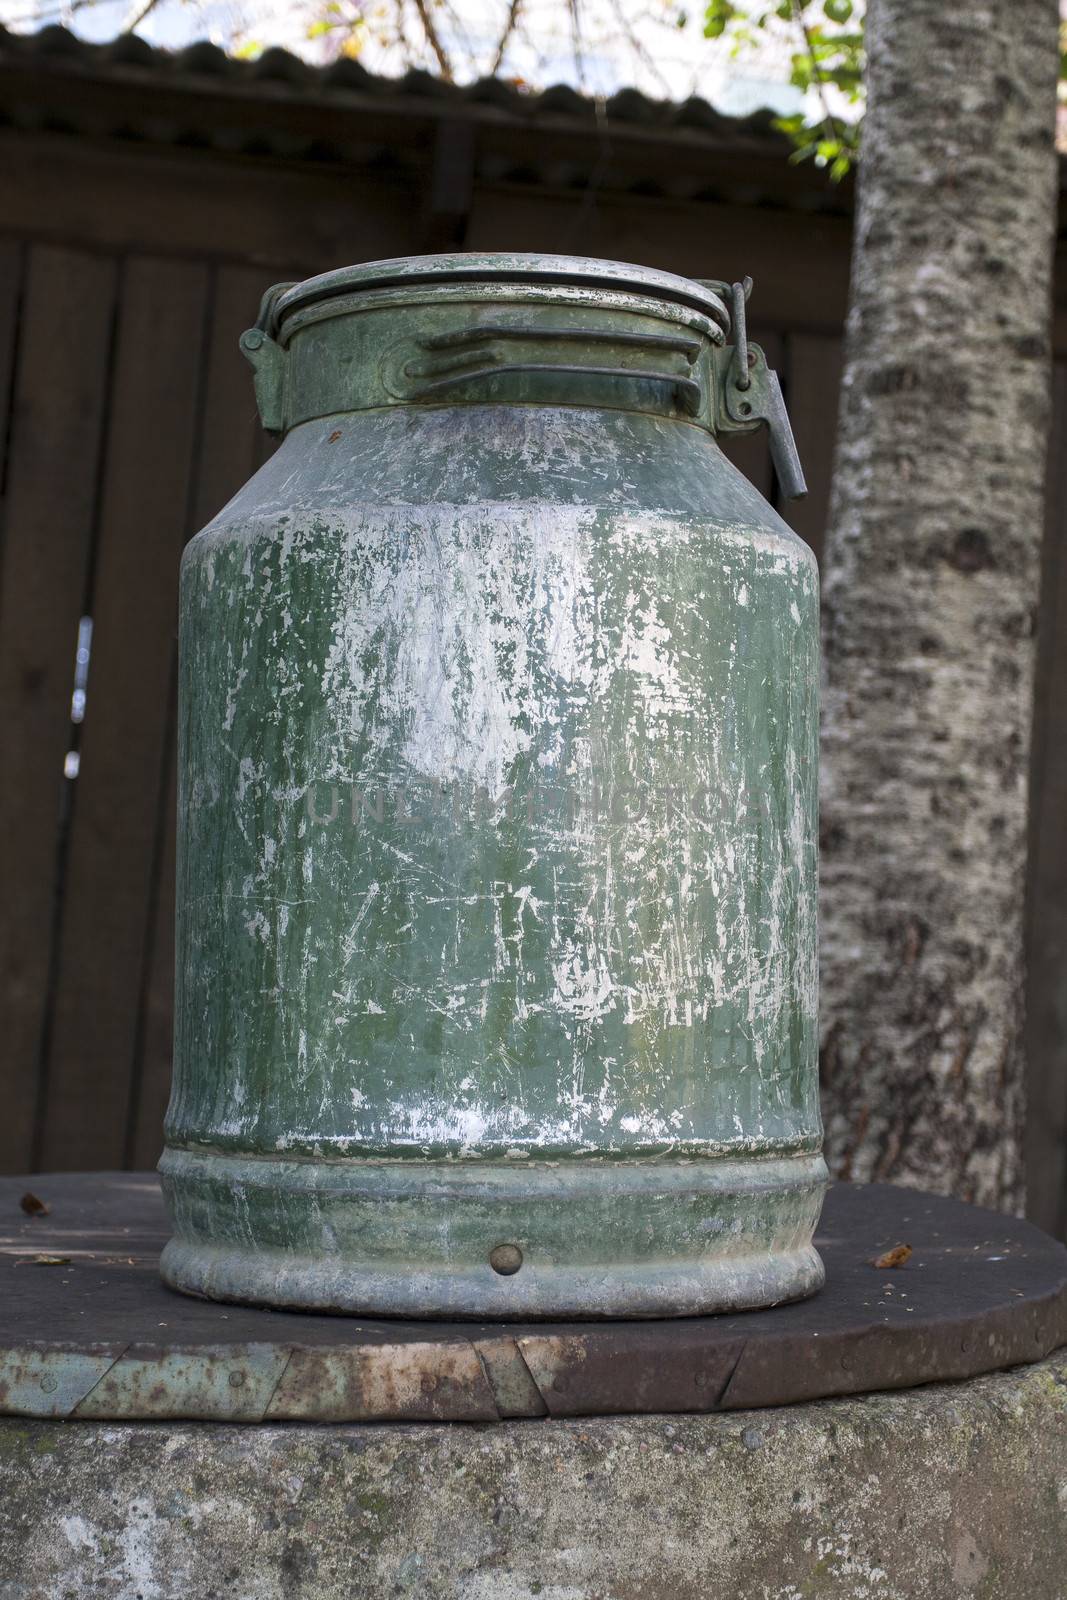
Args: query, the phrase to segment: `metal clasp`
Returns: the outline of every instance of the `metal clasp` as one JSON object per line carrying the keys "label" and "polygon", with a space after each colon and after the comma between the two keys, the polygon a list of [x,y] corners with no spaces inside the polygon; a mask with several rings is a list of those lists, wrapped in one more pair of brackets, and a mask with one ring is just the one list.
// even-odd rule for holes
{"label": "metal clasp", "polygon": [[737,388],[746,390],[750,387],[749,360],[747,337],[746,303],[754,282],[749,275],[740,282],[736,282],[731,286],[732,320],[734,340],[734,357],[735,383]]}
{"label": "metal clasp", "polygon": [[717,352],[721,392],[724,404],[720,411],[718,426],[722,432],[750,432],[762,422],[768,425],[771,458],[782,494],[787,499],[801,498],[807,494],[807,487],[777,374],[768,365],[765,354],[759,346],[749,344],[747,336],[746,304],[753,280],[747,278],[731,286],[733,325],[733,346]]}
{"label": "metal clasp", "polygon": [[239,347],[254,369],[254,383],[258,410],[264,429],[271,433],[281,433],[284,428],[285,387],[287,363],[286,352],[271,336],[270,330],[277,301],[284,292],[293,287],[293,283],[279,283],[267,290],[262,299],[255,324],[240,337]]}

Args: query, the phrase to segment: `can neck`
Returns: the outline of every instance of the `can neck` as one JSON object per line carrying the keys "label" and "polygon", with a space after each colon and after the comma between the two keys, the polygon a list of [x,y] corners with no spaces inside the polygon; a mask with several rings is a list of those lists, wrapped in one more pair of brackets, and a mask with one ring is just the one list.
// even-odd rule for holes
{"label": "can neck", "polygon": [[497,404],[607,406],[709,424],[709,354],[723,344],[723,331],[700,313],[634,296],[613,297],[621,303],[598,304],[587,292],[570,298],[529,289],[522,293],[482,295],[453,286],[446,290],[355,295],[305,309],[284,321],[275,338],[258,326],[243,337],[242,348],[257,371],[257,393],[265,426],[278,432],[317,416],[389,406]]}

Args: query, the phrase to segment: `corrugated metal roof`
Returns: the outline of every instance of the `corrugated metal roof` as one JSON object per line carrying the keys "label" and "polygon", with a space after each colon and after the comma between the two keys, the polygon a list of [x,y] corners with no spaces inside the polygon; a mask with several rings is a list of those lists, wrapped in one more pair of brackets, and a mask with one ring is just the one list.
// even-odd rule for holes
{"label": "corrugated metal roof", "polygon": [[462,86],[448,83],[422,70],[412,70],[401,78],[375,77],[354,60],[343,58],[325,66],[313,66],[284,49],[270,48],[254,60],[240,60],[205,40],[175,53],[153,47],[136,35],[123,35],[106,44],[92,44],[55,25],[32,33],[14,33],[0,26],[0,60],[6,65],[56,69],[85,76],[126,76],[131,72],[150,74],[156,82],[194,87],[207,80],[215,87],[287,92],[292,98],[349,101],[353,95],[382,101],[409,100],[439,111],[485,108],[522,121],[564,117],[586,122],[593,129],[605,122],[661,130],[688,130],[730,141],[767,140],[781,146],[785,143],[773,125],[776,113],[767,108],[741,118],[725,115],[697,96],[681,102],[656,101],[633,89],[623,89],[602,102],[561,84],[535,94],[493,77]]}
{"label": "corrugated metal roof", "polygon": [[54,25],[29,35],[0,30],[0,126],[208,149],[224,153],[287,160],[338,161],[365,166],[424,165],[430,151],[446,168],[466,165],[482,182],[535,183],[557,188],[587,187],[687,200],[712,198],[739,205],[766,203],[841,213],[850,207],[849,185],[835,185],[811,163],[791,164],[789,141],[774,128],[775,113],[766,109],[741,118],[724,115],[700,98],[659,102],[631,88],[599,101],[562,84],[534,94],[495,78],[457,87],[418,69],[398,79],[372,75],[352,59],[315,67],[280,48],[269,49],[254,61],[238,60],[207,41],[174,53],[158,49],[133,34],[93,45]]}

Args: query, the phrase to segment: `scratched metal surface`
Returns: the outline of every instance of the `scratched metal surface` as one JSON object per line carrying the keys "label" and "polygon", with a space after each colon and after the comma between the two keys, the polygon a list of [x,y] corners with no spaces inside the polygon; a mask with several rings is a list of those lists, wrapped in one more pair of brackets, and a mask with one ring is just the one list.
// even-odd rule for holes
{"label": "scratched metal surface", "polygon": [[[168,1232],[156,1178],[148,1174],[62,1174],[0,1180],[0,1415],[127,1419],[492,1422],[503,1418],[735,1410],[956,1379],[1039,1359],[1067,1342],[1067,1250],[1027,1223],[947,1199],[882,1185],[831,1187],[817,1241],[827,1267],[827,1287],[807,1302],[741,1314],[659,1321],[513,1324],[386,1321],[224,1306],[175,1294],[158,1277],[158,1256]],[[904,1266],[878,1270],[872,1260],[903,1242],[913,1249]],[[51,1207],[48,1216],[24,1215],[19,1200],[28,1188]]]}
{"label": "scratched metal surface", "polygon": [[[718,449],[733,370],[705,289],[685,306],[636,269],[619,269],[619,288],[524,281],[379,285],[371,268],[358,292],[313,301],[245,335],[262,410],[286,436],[276,454],[186,550],[181,581],[176,1067],[162,1173],[176,1233],[163,1268],[172,1283],[213,1297],[346,1311],[450,1316],[668,1315],[772,1303],[813,1291],[822,1272],[810,1242],[824,1184],[816,1068],[816,941],[818,582],[813,555]],[[521,1271],[489,1271],[496,1250],[516,1253]],[[741,400],[758,411],[756,350]]]}

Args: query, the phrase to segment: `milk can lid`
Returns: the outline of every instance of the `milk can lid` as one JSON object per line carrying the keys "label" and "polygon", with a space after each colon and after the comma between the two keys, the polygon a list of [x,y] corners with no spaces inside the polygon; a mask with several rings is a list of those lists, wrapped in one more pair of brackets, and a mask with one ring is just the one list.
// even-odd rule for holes
{"label": "milk can lid", "polygon": [[713,280],[698,281],[653,268],[592,258],[538,253],[482,253],[475,252],[402,257],[350,266],[313,277],[299,283],[279,286],[268,296],[260,326],[273,334],[288,314],[333,297],[408,285],[454,284],[570,286],[649,295],[700,311],[726,332],[730,332],[729,285]]}

